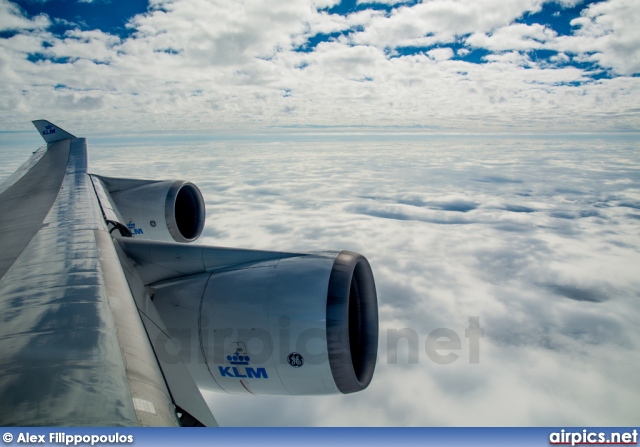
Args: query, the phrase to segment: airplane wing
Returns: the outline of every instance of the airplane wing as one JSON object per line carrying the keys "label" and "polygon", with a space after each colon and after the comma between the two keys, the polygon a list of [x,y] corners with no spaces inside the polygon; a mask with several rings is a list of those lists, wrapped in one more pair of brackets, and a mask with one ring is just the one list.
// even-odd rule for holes
{"label": "airplane wing", "polygon": [[231,393],[308,395],[356,392],[365,389],[372,379],[377,351],[377,300],[372,271],[365,257],[351,252],[287,253],[192,245],[204,228],[204,201],[198,188],[190,182],[108,178],[88,173],[86,139],[78,138],[45,120],[33,121],[46,143],[0,186],[0,407],[0,426],[217,426],[201,389]]}

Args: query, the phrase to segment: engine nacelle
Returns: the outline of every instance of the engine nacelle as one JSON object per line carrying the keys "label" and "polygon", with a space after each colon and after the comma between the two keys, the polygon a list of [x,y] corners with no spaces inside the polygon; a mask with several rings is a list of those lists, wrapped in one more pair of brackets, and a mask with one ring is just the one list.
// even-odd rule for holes
{"label": "engine nacelle", "polygon": [[250,263],[197,276],[153,285],[153,302],[163,320],[170,323],[167,328],[168,333],[179,346],[179,353],[155,353],[163,357],[160,361],[171,361],[171,355],[179,356],[190,371],[199,387],[213,391],[276,395],[314,395],[356,392],[365,389],[372,379],[377,355],[378,329],[377,296],[372,272],[367,259],[356,253],[344,251],[337,253],[319,253],[287,257]]}
{"label": "engine nacelle", "polygon": [[157,181],[115,178],[94,176],[100,180],[109,193],[110,198],[120,222],[128,228],[133,238],[164,241],[189,242],[195,241],[203,231],[205,220],[205,205],[201,192],[193,183],[182,181]]}

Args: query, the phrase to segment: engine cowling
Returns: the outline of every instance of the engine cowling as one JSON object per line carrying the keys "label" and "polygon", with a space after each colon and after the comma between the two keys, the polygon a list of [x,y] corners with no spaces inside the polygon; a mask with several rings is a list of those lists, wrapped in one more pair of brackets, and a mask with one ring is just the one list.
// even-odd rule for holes
{"label": "engine cowling", "polygon": [[102,177],[97,176],[108,192],[115,212],[119,215],[119,221],[128,228],[133,238],[164,241],[189,242],[195,241],[201,234],[204,228],[205,220],[205,207],[204,200],[200,191],[195,184],[183,181],[156,181]]}
{"label": "engine cowling", "polygon": [[161,361],[171,361],[171,355],[178,355],[201,388],[223,392],[280,395],[312,395],[356,392],[365,389],[372,379],[377,355],[378,329],[377,296],[372,272],[367,259],[357,253],[343,252],[326,252],[253,262],[214,272],[153,285],[153,303],[167,325],[167,332],[179,346],[178,353],[156,352]]}

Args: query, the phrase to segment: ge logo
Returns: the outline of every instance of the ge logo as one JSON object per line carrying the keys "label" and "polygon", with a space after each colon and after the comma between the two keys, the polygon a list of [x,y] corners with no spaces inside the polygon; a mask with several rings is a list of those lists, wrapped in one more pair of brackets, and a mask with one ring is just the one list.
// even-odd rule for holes
{"label": "ge logo", "polygon": [[156,227],[156,222],[155,220],[151,220],[150,222],[150,226],[152,227]]}
{"label": "ge logo", "polygon": [[293,367],[299,368],[299,367],[303,366],[304,362],[304,361],[303,357],[298,353],[294,352],[288,355],[288,363]]}

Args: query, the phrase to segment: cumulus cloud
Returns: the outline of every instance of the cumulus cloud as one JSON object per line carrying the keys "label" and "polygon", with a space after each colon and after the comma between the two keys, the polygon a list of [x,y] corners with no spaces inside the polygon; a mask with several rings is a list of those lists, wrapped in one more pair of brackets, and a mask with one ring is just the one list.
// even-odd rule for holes
{"label": "cumulus cloud", "polygon": [[466,39],[466,43],[472,46],[483,48],[493,51],[517,50],[524,51],[544,48],[546,42],[553,39],[556,35],[554,31],[543,25],[537,24],[532,25],[520,24],[515,24],[500,28],[490,35],[482,33],[475,33]]}
{"label": "cumulus cloud", "polygon": [[450,48],[435,48],[437,49],[430,50],[426,53],[429,57],[437,61],[442,61],[450,59],[454,56],[454,51]]}
{"label": "cumulus cloud", "polygon": [[408,1],[406,0],[357,0],[355,4],[380,4],[391,5],[391,6],[403,3],[408,3]]}
{"label": "cumulus cloud", "polygon": [[304,32],[304,22],[312,15],[312,7],[307,1],[298,1],[275,4],[270,4],[256,0],[247,0],[238,4],[233,4],[226,2],[210,2],[202,0],[177,2],[171,1],[156,2],[154,6],[158,9],[149,14],[138,16],[129,24],[139,32],[134,42],[150,46],[155,50],[171,49],[178,52],[184,52],[187,61],[199,63],[207,66],[216,65],[240,64],[251,61],[256,57],[271,57],[278,48],[289,49],[291,42],[290,36]]}
{"label": "cumulus cloud", "polygon": [[44,14],[38,15],[31,19],[27,18],[23,13],[18,6],[8,0],[0,0],[0,31],[8,31],[27,30],[44,29],[48,27],[51,23],[48,17]]}
{"label": "cumulus cloud", "polygon": [[413,46],[421,46],[453,42],[457,36],[462,36],[475,32],[489,32],[501,26],[506,26],[526,12],[537,12],[540,8],[541,2],[537,0],[520,0],[507,3],[491,0],[454,2],[445,0],[437,0],[394,9],[389,17],[385,16],[376,17],[364,30],[353,35],[353,41],[360,44],[368,44],[384,47]]}
{"label": "cumulus cloud", "polygon": [[78,29],[74,29],[65,33],[64,38],[60,40],[56,40],[56,44],[48,48],[42,50],[43,54],[50,55],[54,58],[69,58],[75,60],[81,60],[99,62],[106,62],[112,60],[115,55],[113,50],[116,45],[120,43],[120,38],[98,30],[86,31],[82,31]]}
{"label": "cumulus cloud", "polygon": [[593,61],[618,73],[629,75],[640,71],[640,31],[634,24],[640,20],[640,11],[636,3],[632,0],[612,0],[593,4],[582,12],[581,17],[575,19],[570,23],[577,28],[574,36],[558,39],[557,47],[566,52],[577,54],[585,54],[584,60]]}
{"label": "cumulus cloud", "polygon": [[325,8],[330,8],[330,7],[338,5],[340,2],[340,0],[314,0],[313,4],[314,4],[315,7],[320,9]]}

